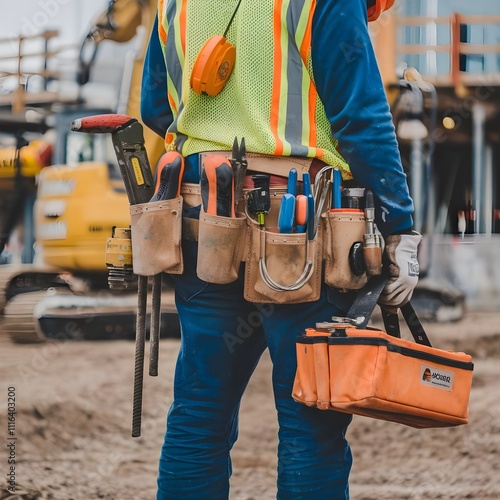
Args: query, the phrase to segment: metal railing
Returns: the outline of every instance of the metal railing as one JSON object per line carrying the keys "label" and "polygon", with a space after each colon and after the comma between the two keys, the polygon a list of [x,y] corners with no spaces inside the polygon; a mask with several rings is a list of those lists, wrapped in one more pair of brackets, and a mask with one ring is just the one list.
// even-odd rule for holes
{"label": "metal railing", "polygon": [[[54,96],[46,90],[49,80],[59,80],[60,72],[52,67],[51,61],[67,50],[74,50],[74,46],[59,47],[55,50],[49,50],[50,41],[58,37],[60,32],[53,30],[48,30],[39,34],[30,36],[20,36],[16,38],[0,38],[0,79],[16,79],[12,86],[16,89],[6,96],[0,96],[2,103],[9,100],[14,114],[20,112],[24,109],[27,97],[27,85],[30,78],[34,76],[42,77],[42,91],[37,97],[42,100],[50,101]],[[37,42],[43,43],[43,49],[26,51],[26,46]]]}
{"label": "metal railing", "polygon": [[[417,68],[426,79],[437,84],[448,84],[453,86],[458,90],[467,85],[483,85],[487,83],[493,83],[500,84],[500,43],[473,43],[463,39],[464,29],[481,30],[485,33],[497,30],[500,35],[500,15],[463,15],[456,13],[449,17],[401,17],[397,20],[399,31],[399,38],[396,50],[399,61],[403,61],[405,56],[424,56],[427,62],[430,58],[435,61],[439,54],[445,54],[440,58],[446,58],[448,67],[440,74],[430,70],[427,64],[417,64]],[[477,72],[471,72],[464,68],[466,61],[475,58],[495,57],[496,54],[497,59],[490,69]],[[418,43],[409,43],[405,41],[412,28],[420,34],[425,34]],[[447,37],[438,36],[438,31],[443,29],[447,28]],[[438,44],[438,38],[448,38],[447,42]]]}

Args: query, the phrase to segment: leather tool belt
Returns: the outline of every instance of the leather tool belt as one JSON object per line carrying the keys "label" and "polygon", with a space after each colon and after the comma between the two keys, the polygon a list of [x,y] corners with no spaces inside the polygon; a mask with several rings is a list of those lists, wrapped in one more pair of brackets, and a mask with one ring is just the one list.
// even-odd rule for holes
{"label": "leather tool belt", "polygon": [[[291,168],[295,168],[300,175],[319,165],[317,160],[293,157],[269,157],[265,155],[248,154],[248,172],[271,172],[283,179],[285,185],[270,187],[270,207],[263,226],[248,212],[245,200],[239,203],[234,218],[204,213],[199,184],[182,183],[179,198],[131,206],[132,244],[134,273],[145,276],[152,276],[159,273],[182,274],[184,267],[182,252],[182,241],[198,241],[197,273],[199,278],[207,282],[221,284],[230,283],[238,278],[241,262],[245,262],[244,297],[251,302],[274,303],[298,303],[319,300],[322,281],[333,287],[344,289],[361,289],[369,279],[366,272],[354,273],[348,262],[351,249],[354,243],[362,241],[366,227],[364,213],[360,210],[337,210],[333,212],[323,198],[316,196],[315,230],[313,236],[305,232],[282,233],[279,229],[278,216],[282,199],[287,191],[286,180]],[[183,209],[201,205],[199,219],[183,217]],[[199,156],[203,162],[205,152]]]}

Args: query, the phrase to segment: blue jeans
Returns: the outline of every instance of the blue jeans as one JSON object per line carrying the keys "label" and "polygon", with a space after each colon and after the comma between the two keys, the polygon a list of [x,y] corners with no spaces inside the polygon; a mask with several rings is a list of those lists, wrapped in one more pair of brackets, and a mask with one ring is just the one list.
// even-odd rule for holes
{"label": "blue jeans", "polygon": [[182,336],[174,383],[174,401],[168,414],[166,435],[160,458],[157,499],[223,500],[228,498],[231,472],[230,451],[238,435],[238,414],[241,397],[264,349],[268,347],[273,365],[272,379],[279,426],[277,499],[348,499],[348,477],[352,462],[351,452],[344,435],[352,417],[345,414],[311,408],[295,402],[291,396],[296,366],[295,340],[298,333],[320,321],[345,312],[347,305],[342,309],[331,304],[324,289],[320,300],[310,303],[285,305],[253,304],[244,300],[242,280],[226,285],[209,284],[198,279],[195,273],[196,242],[184,242],[185,274],[176,278],[176,302],[181,324]]}

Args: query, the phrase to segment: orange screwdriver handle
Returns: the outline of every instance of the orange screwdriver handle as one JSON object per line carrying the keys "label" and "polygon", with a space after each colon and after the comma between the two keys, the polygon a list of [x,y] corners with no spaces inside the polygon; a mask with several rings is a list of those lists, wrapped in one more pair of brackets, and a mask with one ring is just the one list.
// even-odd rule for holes
{"label": "orange screwdriver handle", "polygon": [[207,155],[203,162],[203,167],[201,179],[201,190],[202,200],[205,212],[209,214],[230,217],[235,217],[234,202],[234,180],[232,168],[228,159],[220,155]]}
{"label": "orange screwdriver handle", "polygon": [[296,232],[301,233],[306,232],[308,203],[307,196],[303,195],[296,195],[296,203],[295,207],[296,211],[295,214],[295,218]]}
{"label": "orange screwdriver handle", "polygon": [[153,197],[150,201],[155,201],[178,198],[180,195],[182,179],[184,171],[184,159],[180,153],[173,151],[169,151],[161,156],[156,168],[155,177],[155,189]]}

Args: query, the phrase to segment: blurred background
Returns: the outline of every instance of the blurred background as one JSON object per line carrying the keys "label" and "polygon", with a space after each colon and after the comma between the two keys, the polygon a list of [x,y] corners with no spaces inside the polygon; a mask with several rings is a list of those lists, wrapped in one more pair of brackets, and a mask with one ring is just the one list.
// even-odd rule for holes
{"label": "blurred background", "polygon": [[500,230],[499,193],[499,143],[500,117],[499,113],[500,57],[500,9],[498,2],[485,0],[476,2],[436,0],[414,1],[397,3],[397,15],[387,17],[384,26],[373,25],[373,33],[379,61],[391,103],[402,154],[416,208],[416,229],[425,235],[421,256],[425,281],[421,286],[449,283],[453,289],[463,294],[469,307],[495,309],[499,306],[500,277],[494,254]]}
{"label": "blurred background", "polygon": [[[89,0],[85,2],[70,0],[20,0],[9,5],[9,15],[0,17],[0,26],[3,42],[0,48],[2,55],[15,54],[18,49],[16,40],[20,36],[35,37],[23,42],[23,53],[38,52],[44,47],[44,40],[35,36],[48,31],[58,32],[50,41],[49,48],[60,52],[52,58],[51,67],[57,66],[61,80],[66,81],[66,92],[72,90],[69,84],[75,82],[79,51],[82,42],[100,13],[106,9],[107,1],[99,0]],[[104,93],[102,102],[108,104],[116,99],[116,89],[120,82],[120,73],[123,69],[123,58],[134,42],[127,44],[103,45],[95,62],[95,73],[92,78],[94,85],[100,84],[99,89]],[[40,58],[26,58],[22,66],[23,71],[40,69]],[[12,81],[2,78],[0,89],[4,91],[12,86]],[[11,60],[9,66],[4,59],[1,70],[8,68],[15,70],[17,61]],[[93,99],[100,99],[96,94]],[[36,85],[34,79],[31,85]],[[105,84],[112,84],[110,88]]]}
{"label": "blurred background", "polygon": [[[115,226],[125,228],[130,224],[128,201],[114,151],[110,134],[80,134],[69,131],[73,119],[96,114],[119,113],[138,118],[142,65],[156,10],[156,2],[136,0],[77,2],[61,0],[16,3],[12,13],[2,19],[4,36],[0,38],[0,188],[2,195],[0,205],[0,305],[2,334],[18,342],[42,341],[47,338],[133,338],[137,286],[129,263],[125,262],[122,255],[113,255],[122,261],[115,284],[108,282],[109,263],[105,254],[107,239],[111,237]],[[164,332],[169,335],[179,334],[171,288],[165,275],[163,310]],[[153,169],[162,151],[162,140],[146,128],[144,138]],[[74,332],[67,332],[67,319],[77,320],[79,326]]]}

